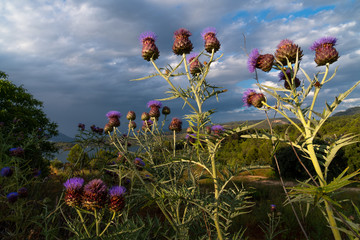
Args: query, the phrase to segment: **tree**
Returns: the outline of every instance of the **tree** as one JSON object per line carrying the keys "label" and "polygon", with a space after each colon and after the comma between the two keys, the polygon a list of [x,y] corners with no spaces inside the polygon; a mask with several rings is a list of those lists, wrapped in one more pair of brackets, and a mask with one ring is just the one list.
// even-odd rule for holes
{"label": "tree", "polygon": [[[48,156],[57,151],[53,143],[51,143],[48,139],[58,134],[57,128],[57,124],[49,120],[43,110],[43,106],[42,102],[36,99],[22,86],[17,86],[8,80],[8,75],[0,70],[0,131],[3,137],[7,139],[7,144],[11,143],[10,148],[20,147],[24,148],[25,152],[23,160],[29,163],[30,167],[34,169],[41,169],[42,172],[47,172],[46,168],[50,165],[44,160],[44,156]],[[7,151],[10,149],[2,148]],[[4,152],[3,154],[8,154],[8,152]]]}

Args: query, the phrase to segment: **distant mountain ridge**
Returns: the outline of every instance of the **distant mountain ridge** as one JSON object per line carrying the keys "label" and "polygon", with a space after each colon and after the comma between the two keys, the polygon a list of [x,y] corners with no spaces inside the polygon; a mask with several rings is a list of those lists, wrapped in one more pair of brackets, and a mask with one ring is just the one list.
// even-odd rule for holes
{"label": "distant mountain ridge", "polygon": [[50,139],[50,141],[55,142],[73,142],[75,139],[68,136],[62,133],[59,133],[58,136],[55,136]]}
{"label": "distant mountain ridge", "polygon": [[334,114],[333,116],[344,116],[351,115],[360,114],[360,106],[356,107],[354,107],[346,109],[345,111],[341,111]]}

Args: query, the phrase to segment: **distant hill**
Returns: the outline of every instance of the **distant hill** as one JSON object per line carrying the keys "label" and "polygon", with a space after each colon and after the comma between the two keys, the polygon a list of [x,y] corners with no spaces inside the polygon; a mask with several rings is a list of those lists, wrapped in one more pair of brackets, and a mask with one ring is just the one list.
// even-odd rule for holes
{"label": "distant hill", "polygon": [[55,142],[73,142],[75,139],[68,136],[62,133],[59,133],[58,136],[52,137],[50,140],[50,141]]}
{"label": "distant hill", "polygon": [[347,109],[348,110],[338,112],[333,115],[334,116],[344,116],[351,115],[360,114],[360,107],[354,107]]}

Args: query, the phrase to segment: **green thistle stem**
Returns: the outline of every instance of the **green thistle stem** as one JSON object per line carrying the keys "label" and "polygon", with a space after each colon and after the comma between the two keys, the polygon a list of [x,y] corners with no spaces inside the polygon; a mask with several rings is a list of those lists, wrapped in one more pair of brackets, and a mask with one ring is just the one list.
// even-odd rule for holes
{"label": "green thistle stem", "polygon": [[217,231],[218,237],[219,240],[223,240],[222,234],[219,222],[218,206],[219,196],[219,189],[217,177],[217,172],[215,160],[215,152],[211,154],[211,155],[212,175],[214,183],[214,193],[216,204],[214,211],[214,221],[215,227]]}
{"label": "green thistle stem", "polygon": [[173,139],[174,143],[173,148],[173,155],[175,158],[176,154],[176,132],[174,129],[173,134]]}
{"label": "green thistle stem", "polygon": [[112,222],[116,215],[116,213],[114,210],[113,215],[111,219],[106,226],[99,236],[99,237],[103,235],[108,228]]}
{"label": "green thistle stem", "polygon": [[79,215],[80,219],[84,229],[88,236],[89,238],[90,236],[90,234],[85,224],[84,218],[83,217],[79,209],[75,207],[76,210],[78,215]]}

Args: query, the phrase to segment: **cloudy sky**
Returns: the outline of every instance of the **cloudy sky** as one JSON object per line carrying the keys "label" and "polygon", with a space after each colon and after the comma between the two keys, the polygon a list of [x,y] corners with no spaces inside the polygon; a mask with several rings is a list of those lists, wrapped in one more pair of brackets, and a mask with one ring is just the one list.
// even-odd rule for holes
{"label": "cloudy sky", "polygon": [[[300,1],[278,0],[187,0],[183,1],[167,0],[142,0],[122,1],[116,0],[92,1],[64,0],[38,1],[15,0],[0,2],[0,70],[6,72],[13,83],[24,86],[36,98],[44,103],[44,110],[48,117],[59,124],[59,130],[67,135],[72,136],[77,132],[77,123],[85,123],[88,127],[92,124],[102,127],[107,121],[105,114],[111,110],[120,111],[124,116],[131,109],[139,115],[147,110],[146,103],[150,100],[167,97],[164,92],[169,88],[160,77],[132,83],[131,79],[142,77],[155,72],[151,64],[141,58],[141,47],[138,38],[143,31],[153,31],[159,36],[156,43],[160,51],[160,57],[156,62],[161,68],[170,63],[173,67],[181,58],[172,54],[173,32],[180,28],[186,28],[192,32],[191,40],[195,51],[199,52],[203,50],[202,30],[207,27],[215,27],[222,46],[217,56],[223,54],[222,60],[213,65],[208,81],[229,90],[219,97],[219,102],[211,101],[205,105],[205,109],[216,108],[218,112],[213,115],[213,123],[220,123],[229,121],[264,118],[264,113],[254,108],[245,108],[241,100],[242,94],[246,89],[255,87],[254,74],[250,74],[247,69],[247,54],[254,48],[258,48],[261,53],[274,53],[279,42],[287,37],[303,48],[304,55],[301,65],[310,76],[324,69],[313,62],[314,54],[308,49],[314,41],[324,36],[334,36],[338,38],[337,49],[341,57],[331,68],[339,67],[337,77],[324,88],[319,99],[319,107],[327,100],[331,102],[337,94],[342,93],[360,79],[360,0],[306,0]],[[178,99],[163,103],[172,109],[172,116],[180,117],[189,112],[188,108],[182,109],[182,101]],[[358,87],[341,106],[338,110],[360,105],[360,87]],[[276,72],[265,73],[259,72],[260,82],[275,86],[280,84]],[[178,78],[174,84],[183,85],[187,80]],[[127,120],[122,117],[123,128]],[[300,74],[299,79],[305,80]]]}

